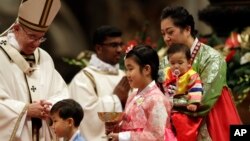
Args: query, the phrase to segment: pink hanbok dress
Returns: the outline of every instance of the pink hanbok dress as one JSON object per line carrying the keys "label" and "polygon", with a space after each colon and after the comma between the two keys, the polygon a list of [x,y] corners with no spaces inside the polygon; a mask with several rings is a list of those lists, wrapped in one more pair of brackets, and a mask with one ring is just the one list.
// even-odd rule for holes
{"label": "pink hanbok dress", "polygon": [[[171,106],[170,105],[169,101],[166,96],[162,93],[156,84],[153,80],[146,88],[139,92],[134,92],[136,93],[131,94],[127,101],[125,109],[125,117],[121,124],[121,131],[124,132],[130,132],[130,140],[133,141],[161,141],[170,140],[169,138],[171,137],[174,139],[170,139],[175,141],[175,136],[174,136],[170,127],[170,123],[169,116]],[[167,140],[165,136],[166,132],[168,132],[167,134],[168,139]]]}

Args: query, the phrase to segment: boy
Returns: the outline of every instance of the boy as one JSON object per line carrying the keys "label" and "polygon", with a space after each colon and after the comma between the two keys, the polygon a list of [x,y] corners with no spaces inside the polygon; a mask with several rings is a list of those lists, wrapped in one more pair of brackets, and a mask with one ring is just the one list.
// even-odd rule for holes
{"label": "boy", "polygon": [[78,128],[83,118],[84,114],[81,105],[72,99],[66,99],[62,100],[53,105],[50,112],[52,121],[53,121],[53,129],[57,137],[62,137],[66,140],[64,141],[85,141],[85,140],[80,134],[80,132]]}
{"label": "boy", "polygon": [[164,83],[164,87],[168,89],[169,86],[175,84],[176,86],[175,92],[172,96],[169,92],[167,92],[171,97],[173,96],[173,107],[171,116],[173,124],[176,130],[177,134],[177,140],[182,141],[186,140],[195,141],[197,140],[198,133],[198,129],[202,121],[202,117],[194,116],[201,103],[202,96],[203,92],[203,88],[199,74],[192,69],[191,62],[191,56],[190,49],[186,45],[182,44],[171,44],[168,50],[167,49],[167,54],[170,66],[166,68],[166,78]]}

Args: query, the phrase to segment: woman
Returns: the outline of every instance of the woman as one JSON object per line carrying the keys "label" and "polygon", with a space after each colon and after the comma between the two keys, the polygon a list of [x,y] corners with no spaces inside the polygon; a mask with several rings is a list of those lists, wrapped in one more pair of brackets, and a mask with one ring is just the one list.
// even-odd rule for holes
{"label": "woman", "polygon": [[[200,74],[201,79],[203,83],[204,90],[204,94],[201,105],[199,107],[196,112],[194,112],[192,116],[203,116],[203,122],[200,129],[200,133],[199,139],[211,139],[215,141],[219,140],[222,141],[229,141],[229,126],[232,124],[241,124],[240,118],[238,114],[229,89],[226,83],[226,63],[223,56],[218,52],[211,47],[202,43],[195,37],[196,33],[194,26],[195,24],[192,15],[189,14],[187,10],[182,7],[167,7],[163,9],[161,16],[161,32],[165,42],[169,47],[174,43],[180,43],[184,44],[190,48],[192,56],[191,61],[193,69]],[[168,64],[167,57],[164,57],[161,63],[161,80],[164,81],[165,77],[165,69]],[[210,135],[206,134],[206,126],[207,128]]]}

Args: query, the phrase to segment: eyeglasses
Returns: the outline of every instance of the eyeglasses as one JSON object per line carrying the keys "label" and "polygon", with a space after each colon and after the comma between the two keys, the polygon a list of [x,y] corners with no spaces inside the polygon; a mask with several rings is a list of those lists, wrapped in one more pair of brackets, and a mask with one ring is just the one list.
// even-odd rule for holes
{"label": "eyeglasses", "polygon": [[35,41],[39,41],[37,42],[42,43],[47,40],[46,39],[45,37],[36,37],[36,36],[29,33],[21,26],[20,26],[25,33],[28,37],[30,40]]}
{"label": "eyeglasses", "polygon": [[122,42],[113,42],[109,43],[103,43],[100,45],[109,46],[113,48],[122,47],[124,46],[124,43]]}

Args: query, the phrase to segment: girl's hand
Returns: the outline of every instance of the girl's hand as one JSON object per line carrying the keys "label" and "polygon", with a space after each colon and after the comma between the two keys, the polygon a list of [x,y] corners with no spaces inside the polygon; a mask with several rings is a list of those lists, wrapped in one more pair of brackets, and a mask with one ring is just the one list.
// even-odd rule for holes
{"label": "girl's hand", "polygon": [[115,133],[111,132],[108,136],[109,141],[118,141],[119,140],[118,137],[118,133]]}

